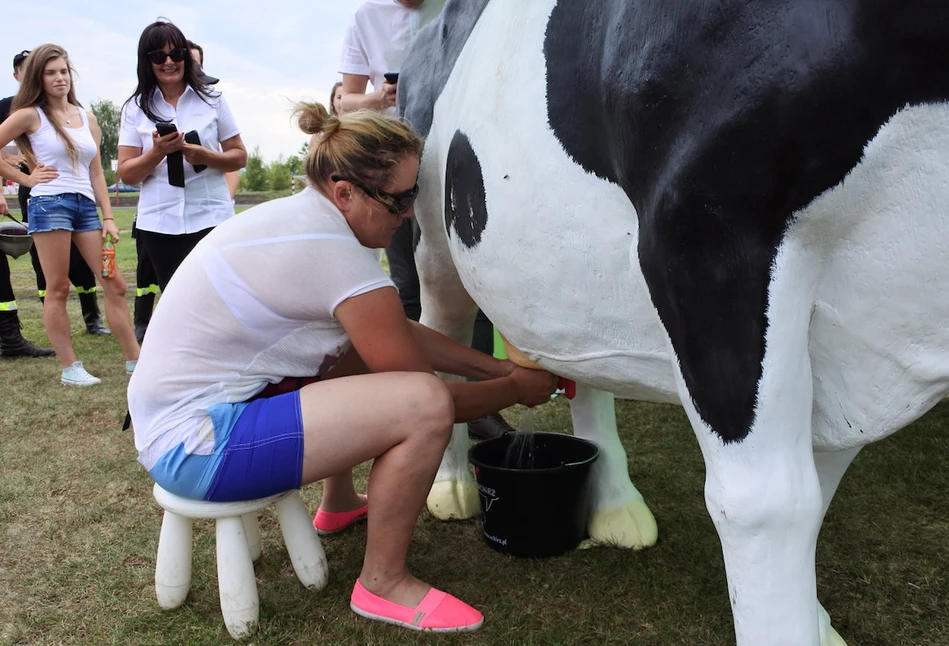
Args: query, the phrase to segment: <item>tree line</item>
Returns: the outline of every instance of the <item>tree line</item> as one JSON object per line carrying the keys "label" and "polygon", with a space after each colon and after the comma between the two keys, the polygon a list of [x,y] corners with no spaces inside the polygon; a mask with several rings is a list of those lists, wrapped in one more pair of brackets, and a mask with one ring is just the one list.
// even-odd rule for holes
{"label": "tree line", "polygon": [[[246,191],[278,191],[291,189],[291,178],[303,175],[304,163],[307,153],[307,146],[304,142],[297,152],[285,158],[282,154],[276,160],[266,163],[261,156],[258,147],[248,154],[247,166],[241,171],[239,190]],[[120,125],[121,111],[119,106],[107,99],[91,103],[89,110],[95,115],[102,132],[100,151],[101,161],[107,185],[115,183],[115,173],[111,170],[112,160],[117,159],[118,137]]]}

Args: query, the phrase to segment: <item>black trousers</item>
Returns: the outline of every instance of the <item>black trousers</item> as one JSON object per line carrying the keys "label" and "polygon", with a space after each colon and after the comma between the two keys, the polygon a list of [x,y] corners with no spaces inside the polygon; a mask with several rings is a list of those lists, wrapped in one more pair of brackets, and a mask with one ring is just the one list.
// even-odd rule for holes
{"label": "black trousers", "polygon": [[[71,244],[68,277],[79,293],[94,291],[96,287],[96,277],[85,261],[75,244]],[[46,279],[39,260],[35,245],[30,250],[31,260],[36,278],[37,290],[41,297],[45,295],[46,287]],[[25,191],[21,190],[18,195],[23,223],[28,223],[28,207],[29,189]]]}
{"label": "black trousers", "polygon": [[[414,255],[414,221],[407,218],[394,235],[390,246],[385,249],[391,277],[399,292],[406,318],[418,321],[421,315],[420,292],[420,283]],[[471,347],[489,355],[493,355],[494,345],[493,325],[479,308],[475,322]]]}
{"label": "black trousers", "polygon": [[201,240],[213,230],[213,227],[193,233],[176,235],[159,233],[137,229],[137,239],[141,241],[144,249],[150,259],[156,275],[159,288],[164,291],[172,276],[188,254],[197,244]]}
{"label": "black trousers", "polygon": [[0,252],[0,305],[11,303],[16,299],[12,288],[11,275],[8,258],[5,253]]}
{"label": "black trousers", "polygon": [[132,236],[136,242],[137,261],[136,272],[137,297],[143,295],[142,290],[158,284],[158,277],[151,259],[139,233],[133,220]]}

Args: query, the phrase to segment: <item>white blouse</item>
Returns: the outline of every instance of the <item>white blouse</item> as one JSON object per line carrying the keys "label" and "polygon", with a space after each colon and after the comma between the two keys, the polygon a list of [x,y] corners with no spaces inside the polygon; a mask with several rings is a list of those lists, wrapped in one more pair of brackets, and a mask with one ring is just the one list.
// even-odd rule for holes
{"label": "white blouse", "polygon": [[[194,233],[218,225],[235,213],[223,171],[208,167],[198,174],[185,159],[184,164],[185,187],[181,188],[168,183],[167,160],[163,159],[159,164],[144,180],[139,200],[136,227],[142,230],[166,234]],[[223,96],[203,97],[188,86],[177,102],[177,109],[165,101],[160,90],[156,88],[153,100],[154,112],[175,124],[179,132],[197,131],[202,146],[219,153],[222,149],[220,143],[241,133]],[[153,147],[152,134],[156,125],[146,117],[135,99],[123,106],[118,145],[140,148],[143,153]]]}

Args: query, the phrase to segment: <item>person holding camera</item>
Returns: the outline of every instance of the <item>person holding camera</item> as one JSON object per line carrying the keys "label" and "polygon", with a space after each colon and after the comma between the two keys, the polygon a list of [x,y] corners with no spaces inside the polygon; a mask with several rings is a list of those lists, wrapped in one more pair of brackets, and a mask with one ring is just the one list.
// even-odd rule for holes
{"label": "person holding camera", "polygon": [[145,28],[138,42],[137,88],[123,107],[118,146],[118,176],[128,184],[142,184],[136,223],[137,234],[153,263],[160,288],[163,292],[180,264],[197,243],[216,226],[235,213],[224,173],[243,168],[248,157],[238,127],[223,96],[200,79],[188,47],[188,40],[174,24],[159,20]]}
{"label": "person holding camera", "polygon": [[[357,10],[345,35],[339,70],[343,77],[339,112],[344,113],[360,109],[375,109],[396,117],[396,99],[399,70],[412,41],[421,29],[438,15],[444,4],[444,0],[365,0]],[[406,220],[385,251],[392,278],[396,285],[407,317],[417,321],[421,317],[420,281],[414,255],[415,230],[412,221]],[[475,439],[489,439],[514,430],[497,410],[490,414],[468,423],[469,436]],[[494,349],[494,326],[479,308],[473,330],[472,347],[492,356]],[[366,93],[371,82],[374,92]]]}

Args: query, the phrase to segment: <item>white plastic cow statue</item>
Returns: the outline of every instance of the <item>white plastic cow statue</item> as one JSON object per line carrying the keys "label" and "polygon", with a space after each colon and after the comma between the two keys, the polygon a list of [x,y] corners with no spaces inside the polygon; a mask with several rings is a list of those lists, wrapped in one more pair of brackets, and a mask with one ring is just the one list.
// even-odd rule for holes
{"label": "white plastic cow statue", "polygon": [[[738,645],[803,646],[843,644],[816,599],[815,546],[823,516],[842,476],[861,446],[887,436],[921,416],[949,391],[949,6],[944,2],[774,0],[769,3],[644,0],[449,0],[438,19],[420,34],[401,71],[400,105],[407,119],[427,137],[416,215],[422,232],[416,254],[423,288],[423,322],[460,340],[469,339],[476,303],[517,348],[545,368],[580,384],[571,408],[575,432],[599,444],[590,535],[597,540],[640,549],[656,541],[655,521],[627,474],[627,460],[616,433],[612,393],[643,400],[679,402],[687,412],[707,463],[706,502],[722,543]],[[439,518],[471,517],[479,504],[465,458],[468,439],[458,427],[428,501]]]}

